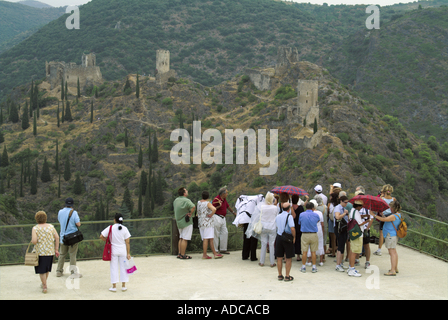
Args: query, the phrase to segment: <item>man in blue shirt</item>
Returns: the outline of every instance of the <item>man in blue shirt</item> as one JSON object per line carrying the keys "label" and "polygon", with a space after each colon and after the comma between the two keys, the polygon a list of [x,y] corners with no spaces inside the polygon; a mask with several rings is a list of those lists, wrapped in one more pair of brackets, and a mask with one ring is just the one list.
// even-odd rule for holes
{"label": "man in blue shirt", "polygon": [[[278,276],[278,280],[291,281],[294,279],[289,273],[291,268],[292,262],[292,257],[295,255],[294,246],[296,235],[294,224],[294,220],[290,212],[290,204],[286,202],[282,204],[283,210],[281,214],[276,217],[277,233],[275,248],[275,252],[277,259]],[[293,236],[293,242],[287,242],[281,239],[281,235],[285,231]],[[285,265],[286,275],[287,276],[283,277],[282,272],[282,261],[284,254],[286,257],[286,261]]]}
{"label": "man in blue shirt", "polygon": [[301,272],[306,273],[306,258],[308,250],[308,247],[310,247],[312,262],[313,263],[312,270],[313,273],[317,272],[316,261],[316,252],[318,249],[318,236],[317,234],[318,230],[317,225],[320,221],[319,215],[314,212],[314,205],[311,201],[306,204],[306,211],[301,213],[299,217],[299,223],[301,230],[302,234],[301,241],[301,246],[303,255]]}
{"label": "man in blue shirt", "polygon": [[73,208],[74,200],[71,198],[67,198],[65,201],[66,207],[60,210],[58,214],[58,220],[60,224],[60,254],[58,260],[58,264],[56,272],[57,277],[62,277],[66,254],[68,253],[70,256],[70,264],[71,278],[80,278],[83,276],[77,272],[76,261],[76,257],[78,249],[78,243],[70,246],[63,245],[63,239],[65,234],[69,234],[77,231],[77,229],[81,224],[77,211],[73,210],[71,217],[68,224],[67,223],[70,213]]}

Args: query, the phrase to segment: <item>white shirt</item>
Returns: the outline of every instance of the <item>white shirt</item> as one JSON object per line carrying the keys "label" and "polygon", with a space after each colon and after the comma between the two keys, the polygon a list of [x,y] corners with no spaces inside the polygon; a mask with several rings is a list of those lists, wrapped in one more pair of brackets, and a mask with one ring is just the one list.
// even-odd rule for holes
{"label": "white shirt", "polygon": [[270,205],[262,204],[261,207],[261,219],[262,225],[264,229],[269,230],[275,231],[276,229],[276,218],[278,214],[278,210],[276,206],[274,205]]}
{"label": "white shirt", "polygon": [[[111,238],[112,250],[112,255],[119,256],[126,256],[127,254],[126,245],[125,240],[131,237],[131,236],[128,229],[124,226],[119,224],[114,224],[112,227],[112,234]],[[104,236],[102,237],[108,238],[110,225],[108,226],[100,233]],[[123,226],[121,230],[118,229],[119,226]]]}

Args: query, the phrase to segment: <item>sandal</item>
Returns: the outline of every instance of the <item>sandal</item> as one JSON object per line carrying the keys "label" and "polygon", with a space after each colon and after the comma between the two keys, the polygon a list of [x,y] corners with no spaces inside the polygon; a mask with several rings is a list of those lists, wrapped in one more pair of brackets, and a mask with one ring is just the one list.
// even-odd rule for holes
{"label": "sandal", "polygon": [[213,259],[211,257],[207,255],[207,256],[201,258],[204,259]]}
{"label": "sandal", "polygon": [[181,254],[180,259],[192,259],[192,257],[190,256],[184,255],[182,256]]}
{"label": "sandal", "polygon": [[220,254],[215,254],[217,255],[214,255],[215,260],[216,259],[222,258],[224,257]]}
{"label": "sandal", "polygon": [[279,275],[278,278],[279,281],[285,280],[284,279],[283,275]]}
{"label": "sandal", "polygon": [[396,276],[396,273],[393,273],[389,272],[384,274],[386,276]]}
{"label": "sandal", "polygon": [[284,281],[286,282],[291,281],[294,279],[292,276],[286,276]]}

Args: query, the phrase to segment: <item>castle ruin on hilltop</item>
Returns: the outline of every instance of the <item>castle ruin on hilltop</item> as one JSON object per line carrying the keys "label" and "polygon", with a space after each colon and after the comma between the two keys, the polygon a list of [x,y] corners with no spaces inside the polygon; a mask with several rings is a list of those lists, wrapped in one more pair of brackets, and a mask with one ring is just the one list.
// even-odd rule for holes
{"label": "castle ruin on hilltop", "polygon": [[170,69],[170,52],[167,50],[157,50],[156,53],[156,66],[157,74],[155,75],[155,79],[157,84],[161,84],[168,81],[169,78],[172,77],[176,78],[177,77],[177,73],[173,70]]}
{"label": "castle ruin on hilltop", "polygon": [[47,82],[49,82],[51,86],[51,90],[60,85],[62,80],[65,85],[65,82],[70,87],[76,87],[79,78],[80,86],[83,87],[90,86],[102,82],[102,75],[99,66],[96,65],[96,57],[94,53],[82,54],[82,62],[80,66],[73,62],[68,63],[64,62],[53,61],[45,63],[46,77]]}

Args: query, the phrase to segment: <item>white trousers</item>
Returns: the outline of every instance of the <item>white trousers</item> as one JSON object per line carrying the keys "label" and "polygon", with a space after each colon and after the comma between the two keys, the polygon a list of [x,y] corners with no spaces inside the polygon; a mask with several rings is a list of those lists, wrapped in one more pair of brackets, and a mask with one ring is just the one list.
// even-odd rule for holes
{"label": "white trousers", "polygon": [[268,242],[269,244],[269,251],[270,263],[272,266],[275,262],[275,255],[274,257],[275,251],[275,247],[274,245],[277,233],[276,234],[276,230],[272,230],[274,231],[262,231],[261,236],[261,244],[260,259],[260,263],[264,265],[266,254],[267,248]]}
{"label": "white trousers", "polygon": [[227,251],[228,233],[227,227],[226,224],[226,219],[220,217],[215,214],[214,216],[213,214],[214,220],[214,246],[216,251]]}
{"label": "white trousers", "polygon": [[111,284],[115,284],[119,282],[119,274],[120,272],[120,276],[121,282],[128,282],[129,280],[129,276],[126,271],[125,262],[127,260],[126,256],[117,256],[112,254],[110,264],[110,268]]}

